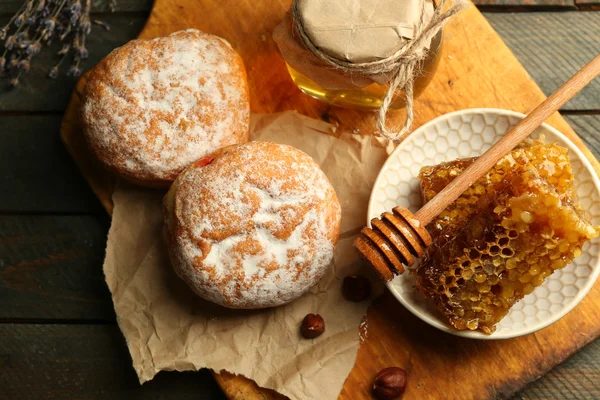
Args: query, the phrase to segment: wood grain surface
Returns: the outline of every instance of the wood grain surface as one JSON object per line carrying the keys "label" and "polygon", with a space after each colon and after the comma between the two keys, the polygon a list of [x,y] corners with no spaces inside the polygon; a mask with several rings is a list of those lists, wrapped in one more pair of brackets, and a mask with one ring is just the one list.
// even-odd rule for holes
{"label": "wood grain surface", "polygon": [[68,213],[81,212],[102,212],[100,204],[86,186],[83,178],[62,144],[59,137],[60,114],[51,116],[4,116],[0,123],[0,188],[10,188],[10,195],[0,196],[0,209],[4,212]]}
{"label": "wood grain surface", "polygon": [[594,115],[574,115],[566,116],[566,118],[569,123],[577,133],[585,142],[588,147],[598,159],[600,156],[600,114],[596,114]]}
{"label": "wood grain surface", "polygon": [[214,400],[225,399],[217,386],[209,376],[207,371],[183,373],[173,372],[162,372],[152,381],[140,387],[134,372],[129,366],[131,362],[125,342],[117,326],[87,325],[1,324],[0,331],[0,398],[26,400],[40,399],[57,400],[90,399],[123,400],[174,399]]}
{"label": "wood grain surface", "polygon": [[[525,59],[529,61],[524,64],[527,71],[547,95],[553,92],[582,66],[600,52],[600,12],[575,12],[557,13],[546,12],[542,13],[525,13],[511,14],[509,19],[500,14],[488,13],[486,17],[510,47],[519,60]],[[596,110],[600,108],[600,80],[598,77],[560,110]]]}
{"label": "wood grain surface", "polygon": [[[345,385],[341,399],[369,398],[369,386],[374,375],[382,366],[397,365],[407,368],[411,377],[407,398],[489,398],[506,397],[543,373],[598,335],[600,328],[596,322],[600,314],[600,290],[597,285],[578,308],[553,326],[533,335],[502,342],[477,342],[442,334],[418,321],[396,303],[388,293],[369,309],[369,337],[359,351],[357,362]],[[340,130],[350,130],[370,134],[374,129],[374,115],[331,107],[306,97],[294,87],[270,38],[270,32],[289,6],[287,1],[256,2],[242,1],[201,1],[183,0],[173,1],[158,0],[141,35],[147,38],[192,26],[223,36],[242,54],[247,66],[252,95],[252,111],[267,112],[294,109],[313,117],[321,118],[337,125]],[[501,107],[527,113],[543,100],[544,95],[475,8],[470,8],[448,26],[440,70],[429,88],[417,102],[416,126],[452,110],[473,107]],[[249,390],[247,398],[264,398],[250,395],[256,389],[244,378],[219,377],[221,385],[231,398],[243,390]],[[548,121],[571,138],[578,146],[584,146],[563,119],[556,114]],[[77,135],[77,127],[65,124],[67,138]],[[78,98],[74,95],[69,112],[76,110]],[[391,119],[397,123],[403,117],[399,112]]]}
{"label": "wood grain surface", "polygon": [[0,319],[64,319],[84,321],[115,321],[114,311],[101,267],[104,257],[104,252],[109,220],[106,214],[94,215],[0,215],[0,312]]}
{"label": "wood grain surface", "polygon": [[577,353],[566,361],[553,369],[541,379],[535,382],[525,390],[514,396],[512,400],[518,400],[522,399],[531,400],[550,400],[554,399],[567,400],[580,400],[584,399],[595,400],[600,399],[600,386],[598,385],[597,374],[600,358],[600,339],[590,344],[583,350]]}
{"label": "wood grain surface", "polygon": [[591,10],[595,11],[600,10],[600,0],[576,0],[576,7],[581,10]]}

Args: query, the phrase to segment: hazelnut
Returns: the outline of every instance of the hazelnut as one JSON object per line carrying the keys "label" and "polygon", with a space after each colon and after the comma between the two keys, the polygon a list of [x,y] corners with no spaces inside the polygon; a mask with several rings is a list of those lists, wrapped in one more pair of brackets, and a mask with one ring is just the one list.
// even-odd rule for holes
{"label": "hazelnut", "polygon": [[406,386],[406,374],[403,369],[396,367],[390,367],[382,370],[379,373],[376,377],[373,386],[373,393],[375,397],[381,400],[388,400],[395,399],[401,396],[405,390]]}
{"label": "hazelnut", "polygon": [[307,314],[303,320],[301,326],[301,333],[303,337],[308,338],[315,338],[319,336],[324,333],[325,329],[325,324],[323,319],[320,315],[316,314]]}
{"label": "hazelnut", "polygon": [[345,298],[350,301],[357,302],[363,301],[369,297],[371,293],[371,284],[369,279],[362,275],[351,275],[344,278],[342,286],[342,293]]}

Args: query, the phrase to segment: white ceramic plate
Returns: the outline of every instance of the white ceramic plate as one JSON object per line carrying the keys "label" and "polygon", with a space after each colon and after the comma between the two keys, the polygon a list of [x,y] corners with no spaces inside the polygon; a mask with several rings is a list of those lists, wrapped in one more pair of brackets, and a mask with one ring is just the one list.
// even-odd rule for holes
{"label": "white ceramic plate", "polygon": [[[397,205],[403,205],[415,213],[422,205],[417,177],[421,167],[466,157],[479,156],[490,147],[525,115],[519,113],[498,109],[468,109],[444,115],[420,127],[398,146],[385,163],[376,180],[370,199],[368,211],[368,221]],[[398,301],[414,314],[429,324],[443,331],[459,336],[481,339],[502,339],[515,337],[534,332],[551,324],[565,315],[577,305],[591,288],[600,272],[600,238],[596,238],[583,247],[582,255],[565,268],[552,274],[545,282],[513,307],[508,314],[497,326],[497,330],[489,336],[477,331],[456,331],[448,325],[441,313],[413,287],[413,279],[408,272],[386,284]],[[545,135],[546,142],[557,142],[568,149],[575,177],[578,198],[583,208],[589,212],[595,225],[600,224],[600,183],[590,163],[576,146],[562,134],[545,123],[530,136],[537,137],[541,134]]]}

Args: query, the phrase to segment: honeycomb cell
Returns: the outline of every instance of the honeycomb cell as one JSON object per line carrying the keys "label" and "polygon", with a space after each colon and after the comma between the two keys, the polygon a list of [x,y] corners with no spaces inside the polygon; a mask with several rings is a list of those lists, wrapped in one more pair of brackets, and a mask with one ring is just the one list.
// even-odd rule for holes
{"label": "honeycomb cell", "polygon": [[550,312],[555,314],[559,312],[563,308],[561,304],[552,304],[550,308]]}
{"label": "honeycomb cell", "polygon": [[575,268],[574,272],[576,276],[576,277],[580,278],[581,277],[587,277],[589,274],[589,267],[585,266],[580,266]]}
{"label": "honeycomb cell", "polygon": [[528,316],[534,316],[536,311],[536,310],[532,308],[528,308],[524,310],[525,315]]}
{"label": "honeycomb cell", "polygon": [[508,131],[509,123],[508,118],[504,116],[500,116],[496,122],[495,125],[496,130],[501,132],[505,132]]}
{"label": "honeycomb cell", "polygon": [[540,299],[544,299],[548,297],[549,293],[549,292],[548,288],[544,287],[540,287],[536,289],[536,293]]}
{"label": "honeycomb cell", "polygon": [[458,152],[460,157],[465,157],[471,153],[471,147],[469,143],[463,141],[457,146]]}
{"label": "honeycomb cell", "polygon": [[397,188],[394,186],[388,186],[387,188],[386,186],[385,192],[388,197],[394,199],[398,197],[398,188]]}
{"label": "honeycomb cell", "polygon": [[433,143],[438,136],[439,136],[439,132],[437,128],[438,127],[430,127],[429,129],[425,130],[424,134],[425,138],[429,143]]}
{"label": "honeycomb cell", "polygon": [[476,136],[471,139],[471,144],[472,148],[478,150],[482,150],[483,146],[483,141],[481,137],[480,136]]}
{"label": "honeycomb cell", "polygon": [[544,319],[542,320],[549,319],[551,315],[549,311],[540,308],[540,310],[537,315],[538,319]]}
{"label": "honeycomb cell", "polygon": [[397,174],[386,174],[382,176],[389,185],[397,185],[401,182],[400,180],[400,176]]}
{"label": "honeycomb cell", "polygon": [[447,138],[450,146],[454,148],[456,148],[460,142],[461,139],[460,138],[457,131],[451,131],[447,133]]}
{"label": "honeycomb cell", "polygon": [[571,285],[575,283],[576,279],[577,279],[575,275],[571,273],[570,273],[563,276],[562,281],[568,285]]}
{"label": "honeycomb cell", "polygon": [[427,158],[431,158],[434,157],[437,151],[434,146],[430,143],[427,143],[424,147],[424,151],[425,155]]}
{"label": "honeycomb cell", "polygon": [[398,185],[397,184],[398,193],[399,195],[404,196],[409,196],[411,193],[410,187],[408,183],[404,182],[403,182]]}
{"label": "honeycomb cell", "polygon": [[473,132],[482,132],[486,124],[484,120],[482,115],[475,115],[472,120],[471,125]]}
{"label": "honeycomb cell", "polygon": [[564,298],[561,292],[553,292],[548,296],[548,299],[551,303],[556,304],[561,304]]}
{"label": "honeycomb cell", "polygon": [[486,124],[487,125],[494,125],[499,117],[498,115],[492,114],[484,114],[483,117]]}
{"label": "honeycomb cell", "polygon": [[[598,236],[600,229],[591,225],[582,209],[577,204],[573,191],[573,176],[566,150],[557,144],[545,145],[542,140],[528,140],[505,157],[436,218],[429,227],[433,242],[418,265],[410,270],[415,279],[415,288],[433,301],[454,328],[461,330],[479,330],[488,334],[496,330],[496,325],[520,299],[535,301],[537,296],[525,297],[544,283],[545,278],[568,265],[573,258],[581,254],[581,248],[586,241]],[[421,191],[425,202],[430,200],[475,160],[464,159],[420,169]],[[555,296],[548,296],[543,308],[552,312],[552,308],[562,307],[563,295]],[[564,273],[564,283],[573,284],[582,271]],[[529,318],[532,311],[536,308],[526,308]]]}
{"label": "honeycomb cell", "polygon": [[421,147],[416,147],[413,151],[413,152],[412,156],[416,159],[423,159],[424,157],[424,152]]}
{"label": "honeycomb cell", "polygon": [[438,136],[435,140],[435,145],[437,150],[440,151],[448,151],[449,147],[448,148],[448,143],[445,137],[441,136]]}

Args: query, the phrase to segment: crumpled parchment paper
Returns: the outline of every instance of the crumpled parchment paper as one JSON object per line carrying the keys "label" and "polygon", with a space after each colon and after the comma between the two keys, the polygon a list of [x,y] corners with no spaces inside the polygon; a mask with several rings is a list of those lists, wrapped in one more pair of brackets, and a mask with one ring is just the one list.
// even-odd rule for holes
{"label": "crumpled parchment paper", "polygon": [[[359,326],[370,302],[355,303],[344,300],[340,290],[343,277],[365,267],[351,244],[365,222],[368,202],[373,183],[388,153],[373,137],[349,134],[336,137],[325,133],[333,132],[331,125],[290,112],[278,114],[253,116],[250,140],[266,140],[292,145],[311,155],[321,167],[335,188],[342,206],[341,234],[330,269],[318,285],[300,299],[282,307],[254,311],[225,309],[200,299],[175,275],[169,263],[162,237],[163,218],[161,204],[165,192],[119,184],[113,196],[114,206],[112,225],[109,232],[104,271],[113,299],[119,325],[126,339],[140,383],[150,380],[161,370],[193,370],[208,368],[218,371],[224,370],[253,379],[260,386],[273,389],[293,399],[336,399],[354,363],[359,346]],[[320,313],[326,322],[326,333],[313,340],[303,339],[299,332],[299,324],[307,313]]]}

